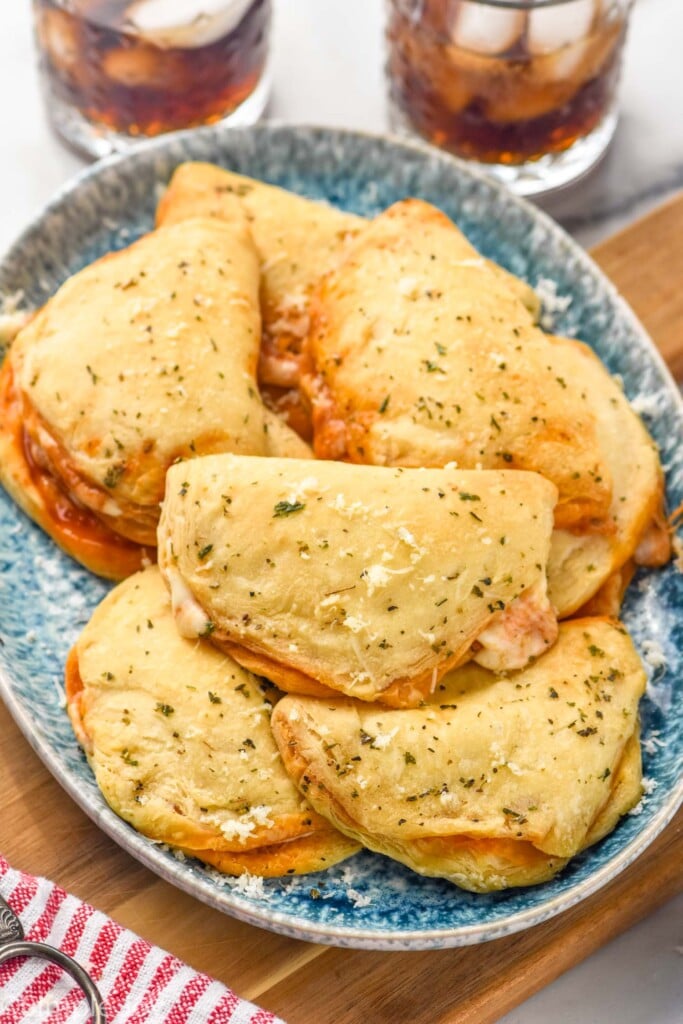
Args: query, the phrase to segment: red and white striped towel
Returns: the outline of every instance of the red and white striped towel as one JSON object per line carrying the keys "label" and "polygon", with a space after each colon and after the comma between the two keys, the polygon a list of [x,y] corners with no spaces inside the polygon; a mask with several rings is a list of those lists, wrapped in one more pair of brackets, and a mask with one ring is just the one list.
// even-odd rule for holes
{"label": "red and white striped towel", "polygon": [[[99,989],[105,1003],[108,1024],[284,1024],[280,1019],[242,999],[220,983],[192,969],[177,958],[147,942],[44,878],[38,878],[13,870],[0,855],[0,894],[20,918],[28,939],[46,942],[71,955],[89,972]],[[91,1019],[84,995],[60,968],[35,958],[19,958],[0,965],[0,1024],[84,1024]]]}

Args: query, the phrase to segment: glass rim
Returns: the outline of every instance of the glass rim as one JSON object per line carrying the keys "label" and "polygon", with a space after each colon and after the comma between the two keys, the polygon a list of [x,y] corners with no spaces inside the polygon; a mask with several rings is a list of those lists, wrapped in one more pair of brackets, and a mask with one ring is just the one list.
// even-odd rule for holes
{"label": "glass rim", "polygon": [[[530,11],[545,8],[557,7],[572,3],[576,3],[578,0],[466,0],[467,3],[483,6],[487,6],[502,9],[513,9],[525,11]],[[624,7],[631,7],[635,0],[611,0],[611,2],[619,2],[623,3]]]}

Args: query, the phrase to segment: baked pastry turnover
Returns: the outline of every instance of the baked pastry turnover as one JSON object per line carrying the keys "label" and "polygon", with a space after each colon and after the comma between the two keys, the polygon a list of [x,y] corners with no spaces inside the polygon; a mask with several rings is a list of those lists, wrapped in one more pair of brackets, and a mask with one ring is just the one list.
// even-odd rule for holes
{"label": "baked pastry turnover", "polygon": [[258,679],[209,645],[184,640],[175,629],[167,592],[155,566],[118,585],[96,610],[71,653],[66,670],[67,707],[76,733],[85,750],[103,795],[113,810],[146,836],[171,845],[230,874],[250,873],[271,876],[318,871],[357,851],[358,844],[339,833],[310,807],[286,774],[270,731],[271,698]]}
{"label": "baked pastry turnover", "polygon": [[230,450],[264,455],[282,451],[282,432],[293,438],[288,450],[304,456],[303,443],[281,424],[269,431],[269,420],[255,384],[261,325],[258,301],[259,261],[240,207],[232,223],[196,219],[153,232],[123,251],[105,257],[70,278],[17,336],[1,370],[0,479],[18,503],[70,554],[97,573],[115,578],[123,577],[152,559],[166,470],[173,461],[207,452]]}
{"label": "baked pastry turnover", "polygon": [[324,279],[315,298],[309,348],[312,368],[302,381],[313,405],[314,447],[317,456],[383,465],[442,466],[454,460],[460,468],[511,468],[537,471],[556,484],[560,493],[555,513],[556,526],[586,533],[612,529],[608,518],[613,486],[606,458],[599,445],[594,415],[582,394],[580,382],[563,376],[555,363],[553,343],[532,322],[526,307],[442,212],[414,198],[396,204],[379,216],[353,240],[340,264]]}
{"label": "baked pastry turnover", "polygon": [[514,472],[468,472],[451,469],[419,470],[224,455],[193,460],[170,468],[159,534],[159,564],[169,584],[178,625],[185,637],[207,635],[240,663],[286,690],[307,693],[341,692],[364,700],[379,700],[400,706],[418,704],[448,669],[470,657],[498,671],[520,668],[551,646],[558,627],[547,597],[545,572],[556,489],[537,474]]}
{"label": "baked pastry turnover", "polygon": [[597,357],[585,344],[569,339],[553,339],[555,364],[567,379],[580,381],[586,404],[594,416],[599,445],[605,456],[612,484],[612,496],[609,511],[609,528],[600,533],[583,533],[558,529],[553,532],[548,569],[550,598],[560,618],[575,613],[597,595],[598,606],[616,616],[634,563],[651,566],[663,565],[670,557],[671,543],[664,512],[664,479],[657,448],[640,419],[630,406],[622,390]]}
{"label": "baked pastry turnover", "polygon": [[645,684],[645,674],[630,640],[619,623],[589,618],[561,624],[557,644],[542,659],[516,676],[500,679],[471,664],[446,675],[426,705],[412,710],[392,710],[357,702],[289,696],[277,704],[271,724],[286,767],[316,809],[346,834],[426,875],[443,877],[466,889],[481,892],[543,882],[558,872],[571,857],[609,832],[642,795],[637,706]]}
{"label": "baked pastry turnover", "polygon": [[311,290],[321,275],[333,265],[349,239],[366,223],[363,219],[323,203],[314,202],[290,192],[206,163],[190,162],[178,166],[158,207],[157,224],[166,224],[197,216],[233,220],[235,198],[240,202],[250,224],[254,240],[261,259],[262,276],[261,293],[264,332],[259,377],[264,384],[287,388],[298,386],[301,341],[309,331],[308,308]]}
{"label": "baked pastry turnover", "polygon": [[[301,349],[310,327],[310,301],[315,286],[322,275],[333,268],[345,252],[350,242],[367,224],[365,220],[352,214],[207,163],[187,162],[177,168],[159,204],[156,223],[166,224],[197,216],[232,220],[235,216],[235,201],[241,203],[249,221],[256,246],[261,257],[261,298],[263,318],[263,339],[259,365],[259,380],[262,390],[274,409],[287,417],[288,422],[304,436],[310,437],[310,421],[298,391],[302,366]],[[503,284],[516,295],[535,318],[541,306],[538,297],[527,284],[493,263],[486,263]]]}

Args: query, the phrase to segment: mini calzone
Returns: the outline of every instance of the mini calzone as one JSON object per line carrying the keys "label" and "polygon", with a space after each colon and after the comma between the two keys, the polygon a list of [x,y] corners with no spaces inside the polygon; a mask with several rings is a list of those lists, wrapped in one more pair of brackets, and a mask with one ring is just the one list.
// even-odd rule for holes
{"label": "mini calzone", "polygon": [[355,853],[359,845],[340,833],[312,809],[286,775],[269,727],[271,702],[257,679],[212,646],[185,640],[176,631],[167,592],[156,566],[133,576],[113,590],[95,612],[69,656],[66,673],[68,709],[76,733],[85,750],[105,799],[115,812],[146,836],[173,846],[232,875],[247,872],[268,876],[317,871]]}
{"label": "mini calzone", "polygon": [[[298,389],[301,367],[301,345],[308,333],[311,295],[320,277],[335,266],[351,240],[368,222],[353,214],[207,163],[187,162],[177,168],[159,204],[156,222],[166,224],[197,216],[232,220],[235,214],[235,198],[239,199],[246,213],[261,260],[261,297],[263,320],[263,339],[259,367],[259,380],[265,394],[276,409],[287,414],[289,422],[307,435],[310,431],[306,410],[302,409]],[[488,263],[503,286],[513,290],[532,314],[539,315],[539,299],[528,285],[495,264]]]}
{"label": "mini calzone", "polygon": [[239,200],[248,219],[261,261],[261,298],[263,318],[263,343],[260,366],[260,379],[263,384],[290,388],[298,385],[300,345],[308,332],[310,294],[319,277],[333,265],[347,242],[365,223],[362,218],[282,189],[206,163],[188,162],[177,168],[158,206],[157,224],[174,223],[190,217],[203,216],[228,220],[233,219],[235,199]]}
{"label": "mini calzone", "polygon": [[336,691],[365,700],[379,700],[400,706],[417,704],[448,669],[472,656],[498,672],[521,667],[550,647],[557,633],[556,618],[546,596],[546,570],[556,489],[537,474],[509,472],[465,472],[452,469],[420,470],[224,455],[193,460],[170,468],[159,532],[159,562],[170,588],[179,628],[185,636],[207,635],[242,664],[291,692],[318,693]]}
{"label": "mini calzone", "polygon": [[532,321],[525,306],[442,212],[414,198],[393,205],[353,239],[338,266],[325,277],[314,299],[312,328],[309,340],[310,369],[302,381],[313,405],[314,445],[317,456],[383,465],[442,466],[454,460],[461,469],[510,468],[536,471],[555,483],[560,494],[554,516],[557,527],[585,533],[610,530],[611,476],[597,434],[594,414],[582,393],[581,381],[567,377],[554,360],[554,344]]}
{"label": "mini calzone", "polygon": [[584,619],[562,624],[556,646],[531,667],[511,678],[498,678],[471,664],[445,676],[428,704],[412,710],[394,710],[347,701],[288,696],[278,704],[271,725],[286,767],[315,808],[347,835],[425,875],[444,877],[464,888],[481,892],[543,882],[559,871],[573,855],[607,834],[642,795],[637,703],[645,686],[645,674],[630,640],[621,626],[608,620]]}
{"label": "mini calzone", "polygon": [[[191,220],[150,233],[125,250],[104,257],[69,279],[16,337],[0,373],[0,400],[3,411],[0,433],[0,478],[13,497],[66,551],[96,572],[118,579],[140,567],[153,553],[166,469],[175,460],[218,450],[268,455],[286,427],[277,424],[273,436],[255,383],[261,327],[258,299],[259,262],[244,215],[237,201],[234,221]],[[294,436],[292,443],[300,456],[302,443]]]}
{"label": "mini calzone", "polygon": [[571,339],[553,338],[555,363],[567,379],[581,380],[583,397],[595,418],[598,441],[604,453],[612,482],[612,496],[609,512],[609,529],[596,533],[557,529],[553,534],[548,569],[550,599],[561,618],[576,612],[597,594],[601,606],[615,616],[631,572],[629,564],[633,559],[638,565],[656,566],[668,561],[671,545],[664,512],[664,480],[657,447],[615,380],[588,346]]}

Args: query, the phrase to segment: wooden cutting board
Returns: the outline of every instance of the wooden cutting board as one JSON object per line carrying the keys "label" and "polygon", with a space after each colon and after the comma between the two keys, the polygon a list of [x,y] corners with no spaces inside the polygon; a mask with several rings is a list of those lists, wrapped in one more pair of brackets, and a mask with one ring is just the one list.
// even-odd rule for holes
{"label": "wooden cutting board", "polygon": [[[209,908],[157,878],[104,835],[66,795],[36,757],[0,702],[0,852],[18,869],[47,876],[138,933],[283,1017],[290,1024],[397,1024],[489,1024],[683,889],[683,812],[626,873],[584,903],[541,926],[483,946],[416,953],[382,953],[334,949],[293,940],[245,925]],[[683,195],[594,250],[593,256],[622,291],[653,336],[676,376],[683,378]]]}

